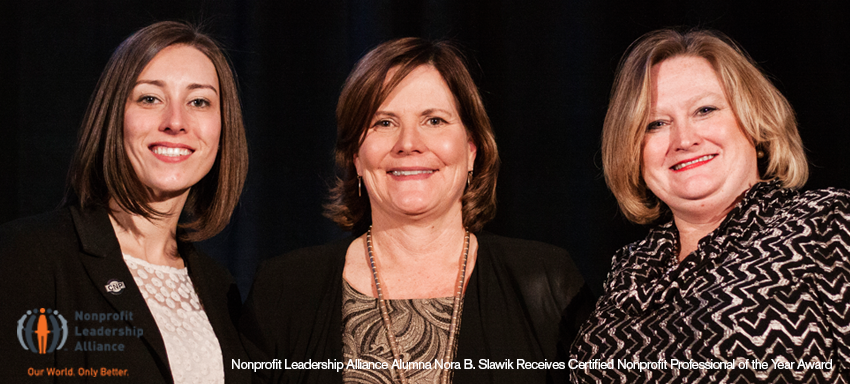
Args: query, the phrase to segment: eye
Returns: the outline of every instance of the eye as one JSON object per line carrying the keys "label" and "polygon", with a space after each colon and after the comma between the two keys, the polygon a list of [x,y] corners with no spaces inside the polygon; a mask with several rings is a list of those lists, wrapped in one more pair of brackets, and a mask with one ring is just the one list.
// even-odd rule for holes
{"label": "eye", "polygon": [[665,122],[661,120],[657,120],[649,123],[646,128],[646,130],[650,132],[656,130],[660,128],[666,124]]}
{"label": "eye", "polygon": [[429,125],[436,126],[442,125],[448,123],[443,118],[437,117],[432,117],[427,120],[427,124]]}
{"label": "eye", "polygon": [[383,128],[388,128],[393,126],[392,121],[385,119],[380,119],[382,120],[377,120],[372,126],[372,128],[380,129]]}
{"label": "eye", "polygon": [[149,95],[142,95],[137,101],[143,104],[154,104],[158,102],[159,100],[157,97]]}
{"label": "eye", "polygon": [[197,108],[202,108],[209,107],[211,104],[208,100],[200,98],[199,99],[195,99],[190,102],[190,105]]}
{"label": "eye", "polygon": [[709,114],[717,110],[718,110],[718,108],[711,106],[705,106],[698,108],[695,113],[695,115],[700,116],[704,116]]}

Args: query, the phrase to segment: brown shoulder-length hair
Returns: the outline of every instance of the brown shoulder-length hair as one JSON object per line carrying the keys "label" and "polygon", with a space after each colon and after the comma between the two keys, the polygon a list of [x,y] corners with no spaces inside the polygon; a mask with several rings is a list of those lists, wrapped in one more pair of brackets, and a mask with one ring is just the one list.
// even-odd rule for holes
{"label": "brown shoulder-length hair", "polygon": [[195,27],[184,23],[167,21],[153,24],[138,31],[122,42],[112,55],[99,80],[91,99],[81,127],[76,150],[69,173],[65,203],[77,202],[83,207],[94,205],[107,206],[111,198],[125,211],[151,219],[164,216],[149,205],[148,190],[138,178],[125,152],[123,123],[125,104],[138,76],[155,55],[168,46],[182,44],[198,49],[212,61],[218,75],[221,103],[221,132],[218,155],[210,172],[191,188],[184,210],[190,220],[180,226],[191,230],[182,235],[183,240],[198,241],[212,237],[225,227],[237,203],[246,177],[248,165],[247,144],[235,77],[226,57],[215,41]]}
{"label": "brown shoulder-length hair", "polygon": [[[336,110],[338,129],[335,157],[338,174],[335,185],[330,189],[330,201],[325,206],[325,216],[337,223],[341,228],[359,233],[365,231],[371,221],[370,203],[367,194],[358,195],[358,183],[354,160],[364,139],[371,120],[379,107],[398,84],[414,69],[423,65],[433,66],[443,77],[454,97],[461,120],[477,150],[474,166],[474,174],[462,197],[463,225],[472,232],[478,231],[495,215],[496,203],[495,191],[499,166],[499,156],[490,120],[485,110],[478,90],[464,62],[463,55],[457,47],[447,42],[433,42],[418,38],[408,37],[385,42],[366,54],[356,65],[344,84]],[[397,68],[391,79],[386,78],[391,68]]]}
{"label": "brown shoulder-length hair", "polygon": [[759,174],[763,180],[778,179],[785,188],[799,188],[807,181],[808,165],[793,110],[786,99],[767,78],[744,50],[728,37],[720,32],[707,30],[691,30],[683,33],[672,29],[662,29],[645,34],[633,43],[620,63],[614,83],[608,110],[603,126],[602,147],[603,170],[607,184],[617,199],[623,213],[631,221],[641,224],[652,223],[660,217],[665,206],[647,187],[642,175],[642,146],[651,108],[651,67],[675,56],[691,56],[705,58],[716,71],[740,127],[758,150],[765,154],[759,161]]}

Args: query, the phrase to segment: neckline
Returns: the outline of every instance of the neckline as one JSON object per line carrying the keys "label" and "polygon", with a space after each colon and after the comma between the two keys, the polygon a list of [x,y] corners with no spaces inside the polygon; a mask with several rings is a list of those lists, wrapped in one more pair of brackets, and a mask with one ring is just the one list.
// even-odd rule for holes
{"label": "neckline", "polygon": [[[391,299],[385,299],[385,301],[394,302],[418,302],[426,300],[452,300],[455,298],[450,296],[448,297],[420,298]],[[355,288],[343,277],[343,284],[347,287],[359,298],[375,301],[379,299],[366,294],[361,292]]]}
{"label": "neckline", "polygon": [[145,260],[134,257],[126,253],[122,253],[123,257],[125,261],[129,261],[147,268],[151,268],[158,271],[165,273],[175,274],[182,275],[187,275],[188,271],[186,267],[181,268],[177,268],[168,266],[153,264]]}

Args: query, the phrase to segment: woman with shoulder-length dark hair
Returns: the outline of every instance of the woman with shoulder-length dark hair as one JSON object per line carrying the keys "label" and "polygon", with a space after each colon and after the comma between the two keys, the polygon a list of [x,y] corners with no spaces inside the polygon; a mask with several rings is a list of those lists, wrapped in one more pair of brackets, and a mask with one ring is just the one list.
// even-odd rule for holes
{"label": "woman with shoulder-length dark hair", "polygon": [[786,100],[741,48],[720,32],[695,30],[684,33],[666,29],[649,33],[635,42],[620,64],[603,130],[602,156],[606,180],[626,217],[637,223],[654,225],[646,238],[616,252],[602,298],[572,347],[573,382],[735,382],[850,382],[850,316],[846,310],[850,299],[850,192],[838,189],[797,191],[807,180],[808,166],[792,109]]}
{"label": "woman with shoulder-length dark hair", "polygon": [[4,324],[18,324],[17,341],[11,332],[2,332],[3,377],[54,380],[53,368],[69,370],[61,375],[80,378],[110,376],[126,382],[153,383],[226,383],[250,381],[245,372],[230,370],[230,359],[246,359],[234,324],[240,308],[240,297],[229,272],[193,249],[190,241],[206,240],[220,231],[228,222],[239,197],[247,171],[247,146],[235,79],[224,53],[211,38],[190,25],[176,22],[161,22],[145,27],[126,39],[114,52],[101,77],[84,118],[69,176],[69,189],[64,209],[11,222],[0,227],[0,291],[4,296],[1,313]]}
{"label": "woman with shoulder-length dark hair", "polygon": [[[566,350],[593,303],[578,271],[564,250],[547,244],[505,238],[481,232],[482,225],[493,217],[499,158],[492,128],[479,94],[458,50],[450,44],[406,37],[381,44],[358,62],[344,85],[337,108],[338,134],[335,160],[342,174],[332,189],[326,215],[355,236],[323,246],[303,249],[266,262],[259,270],[240,325],[246,340],[246,348],[255,360],[299,362],[340,362],[344,369],[325,368],[311,369],[261,370],[257,373],[273,382],[289,381],[301,383],[354,382],[384,383],[443,382],[455,382],[546,382],[564,375]],[[536,364],[537,369],[500,369],[480,365],[483,359],[501,363],[522,360]]]}

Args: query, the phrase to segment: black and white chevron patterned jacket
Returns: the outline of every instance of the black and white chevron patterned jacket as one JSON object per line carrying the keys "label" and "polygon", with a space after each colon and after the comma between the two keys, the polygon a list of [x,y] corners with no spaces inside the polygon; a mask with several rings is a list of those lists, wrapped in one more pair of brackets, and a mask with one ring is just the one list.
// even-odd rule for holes
{"label": "black and white chevron patterned jacket", "polygon": [[646,239],[626,246],[616,253],[605,286],[605,292],[572,346],[570,363],[573,382],[620,383],[652,382],[669,383],[746,383],[759,382],[782,383],[850,383],[850,191],[831,189],[802,192],[780,188],[775,181],[755,185],[719,227],[700,241],[697,249],[680,263],[676,262],[678,233],[672,221],[651,230]]}

